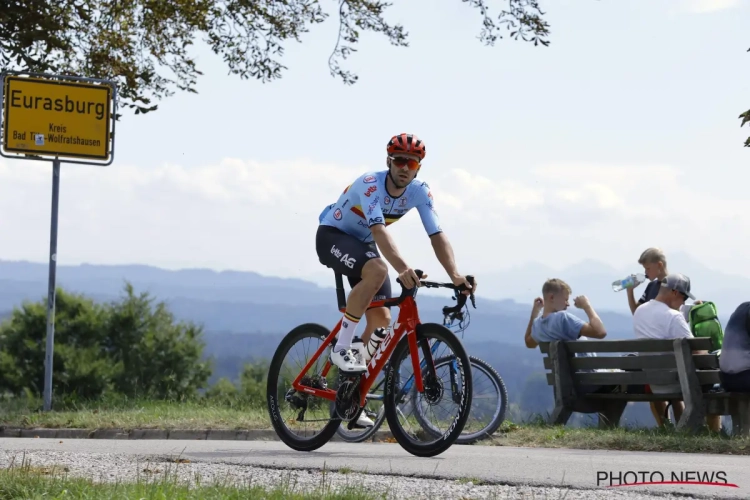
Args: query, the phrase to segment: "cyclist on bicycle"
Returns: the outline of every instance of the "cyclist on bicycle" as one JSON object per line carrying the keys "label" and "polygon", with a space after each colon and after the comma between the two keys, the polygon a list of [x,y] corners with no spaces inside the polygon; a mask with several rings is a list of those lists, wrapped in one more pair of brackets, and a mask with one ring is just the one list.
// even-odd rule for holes
{"label": "cyclist on bicycle", "polygon": [[[367,369],[363,356],[364,346],[375,328],[388,327],[392,319],[388,307],[367,308],[373,300],[384,300],[391,297],[391,285],[387,266],[380,254],[393,266],[404,286],[410,288],[419,285],[419,279],[412,268],[404,261],[385,227],[397,221],[413,208],[417,208],[437,258],[454,284],[472,288],[465,276],[459,274],[455,264],[453,250],[440,225],[428,183],[415,180],[426,154],[425,143],[412,134],[402,133],[391,138],[387,145],[387,170],[363,174],[345,189],[336,203],[327,206],[319,216],[319,226],[316,236],[316,250],[321,263],[346,276],[352,288],[335,346],[331,354],[331,361],[343,372],[363,372]],[[366,315],[367,325],[362,339],[354,335],[362,314]]]}

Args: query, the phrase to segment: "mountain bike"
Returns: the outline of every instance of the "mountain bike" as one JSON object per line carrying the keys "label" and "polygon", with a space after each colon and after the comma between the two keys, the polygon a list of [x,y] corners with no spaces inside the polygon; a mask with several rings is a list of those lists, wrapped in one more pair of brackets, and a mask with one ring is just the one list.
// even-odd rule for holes
{"label": "mountain bike", "polygon": [[[507,408],[507,390],[502,378],[493,367],[482,359],[469,355],[472,368],[472,405],[470,411],[470,419],[456,440],[457,444],[470,444],[490,436],[498,429],[504,420]],[[383,395],[378,393],[384,383],[384,379],[380,379],[367,396],[367,401],[363,411],[375,423],[370,427],[355,429],[342,425],[337,429],[338,436],[346,442],[362,442],[372,437],[382,425],[385,419],[384,409],[382,405]],[[443,326],[463,334],[470,322],[470,317],[466,295],[456,291],[451,299],[457,301],[456,305],[443,307]],[[434,434],[435,430],[419,410],[422,406],[417,406],[416,418],[424,430]],[[442,357],[435,362],[436,367],[447,365],[453,371],[455,361],[448,357]],[[413,376],[406,383],[402,391],[407,392],[413,387]],[[489,417],[487,423],[472,424],[470,420],[478,420],[483,417]],[[471,299],[472,307],[477,308],[473,295]],[[439,344],[434,343],[431,349],[436,350]],[[496,402],[491,402],[496,397]]]}
{"label": "mountain bike", "polygon": [[[370,389],[378,376],[385,367],[384,413],[392,434],[401,447],[415,456],[426,457],[436,456],[449,448],[461,433],[469,416],[472,393],[472,376],[469,358],[459,338],[445,326],[435,323],[421,323],[416,302],[418,286],[408,289],[398,280],[401,290],[400,297],[371,302],[370,307],[399,306],[398,318],[369,361],[363,375],[340,372],[327,355],[335,344],[342,320],[331,330],[319,324],[307,323],[296,327],[286,335],[275,352],[269,369],[267,389],[268,410],[275,432],[286,445],[298,451],[310,451],[320,448],[331,439],[342,422],[352,425],[361,413]],[[284,361],[291,348],[308,342],[319,343],[310,359],[300,363],[285,376],[280,372],[287,367]],[[449,348],[456,360],[455,371],[449,369],[448,380],[443,382],[437,362],[448,355],[437,355],[431,347],[436,341]],[[430,421],[429,433],[418,423],[437,406],[446,402],[454,406],[454,415],[438,423]],[[414,378],[413,388],[404,395],[400,376],[410,368],[421,375]],[[466,287],[423,280],[423,271],[415,270],[422,286],[448,288],[464,292]],[[343,313],[346,308],[342,274],[335,273],[339,310]],[[406,415],[416,406],[409,396],[419,396],[419,404],[425,404],[419,417]],[[321,422],[322,429],[307,436],[307,425]],[[308,418],[308,413],[320,412],[319,418]],[[442,398],[446,392],[454,396],[448,400]],[[336,385],[335,389],[328,387],[329,379]],[[286,410],[292,410],[287,418],[281,413]],[[296,430],[302,430],[304,435],[297,435]],[[324,361],[319,368],[317,361]]]}

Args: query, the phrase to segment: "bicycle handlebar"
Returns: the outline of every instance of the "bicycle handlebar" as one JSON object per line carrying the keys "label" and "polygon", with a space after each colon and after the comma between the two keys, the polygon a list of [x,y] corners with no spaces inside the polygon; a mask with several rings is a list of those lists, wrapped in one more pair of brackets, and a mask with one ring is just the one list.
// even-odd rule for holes
{"label": "bicycle handlebar", "polygon": [[[420,270],[415,268],[415,273],[420,280],[420,285],[429,288],[448,288],[458,292],[463,292],[469,289],[464,285],[456,285],[452,283],[444,283],[422,280],[421,277],[425,274]],[[401,295],[397,298],[388,299],[385,301],[387,306],[397,306],[403,302],[408,296],[413,296],[419,287],[405,288],[399,278],[395,279],[402,289]],[[468,296],[462,293],[458,293],[458,305],[451,309],[458,308],[459,312],[464,305]],[[472,288],[469,296],[473,306],[476,309],[474,293]],[[466,275],[467,280],[472,287],[475,283],[473,275]]]}

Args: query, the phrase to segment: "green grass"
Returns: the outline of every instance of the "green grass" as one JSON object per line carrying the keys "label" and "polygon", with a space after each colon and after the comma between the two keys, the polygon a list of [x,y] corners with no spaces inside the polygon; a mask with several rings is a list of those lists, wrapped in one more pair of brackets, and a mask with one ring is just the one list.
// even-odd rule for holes
{"label": "green grass", "polygon": [[266,406],[240,402],[236,404],[217,404],[206,401],[195,401],[175,402],[169,401],[125,400],[82,403],[48,412],[41,411],[41,403],[35,400],[12,399],[0,402],[0,425],[11,427],[34,428],[123,429],[182,429],[186,430],[201,429],[272,429]]}
{"label": "green grass", "polygon": [[179,481],[176,476],[167,472],[153,478],[139,477],[137,481],[108,483],[96,482],[83,478],[69,477],[61,467],[44,467],[32,466],[27,462],[17,466],[0,470],[0,500],[19,499],[87,499],[98,498],[178,500],[227,500],[231,499],[304,500],[367,500],[379,498],[366,490],[361,486],[348,486],[334,490],[325,479],[315,488],[304,491],[291,480],[286,480],[274,488],[266,488],[249,484],[238,484],[220,480],[207,484],[201,484],[200,479],[191,482]]}
{"label": "green grass", "polygon": [[621,427],[609,430],[594,428],[575,428],[549,425],[541,423],[529,423],[518,425],[505,421],[494,437],[481,442],[486,445],[528,447],[589,449],[601,449],[635,451],[702,453],[750,455],[750,438],[731,437],[722,432],[717,434],[706,429],[694,435],[687,435],[669,427],[657,429]]}
{"label": "green grass", "polygon": [[[103,401],[77,405],[42,413],[40,402],[35,400],[12,399],[0,402],[0,425],[10,427],[39,428],[120,429],[156,429],[185,430],[222,429],[241,430],[272,429],[265,405],[240,401],[219,403],[204,400],[180,402],[160,401]],[[476,444],[481,445],[560,448],[702,453],[750,455],[750,438],[731,438],[723,433],[711,433],[707,430],[696,435],[685,435],[671,428],[655,429],[634,429],[625,427],[612,430],[550,426],[538,421],[518,425],[506,421],[494,436]],[[380,430],[388,430],[385,423]]]}

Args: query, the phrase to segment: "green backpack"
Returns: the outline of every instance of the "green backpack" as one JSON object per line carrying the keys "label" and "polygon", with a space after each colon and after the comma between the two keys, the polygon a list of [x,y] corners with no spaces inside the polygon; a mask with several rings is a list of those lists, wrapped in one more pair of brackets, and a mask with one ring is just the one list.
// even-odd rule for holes
{"label": "green backpack", "polygon": [[689,312],[689,323],[691,331],[695,337],[708,337],[712,339],[713,346],[713,350],[721,349],[724,335],[723,329],[718,317],[716,306],[713,302],[708,301],[697,305],[693,305]]}

